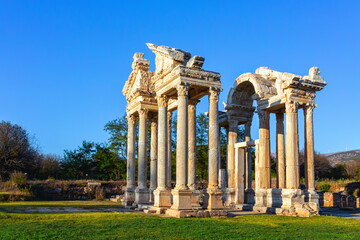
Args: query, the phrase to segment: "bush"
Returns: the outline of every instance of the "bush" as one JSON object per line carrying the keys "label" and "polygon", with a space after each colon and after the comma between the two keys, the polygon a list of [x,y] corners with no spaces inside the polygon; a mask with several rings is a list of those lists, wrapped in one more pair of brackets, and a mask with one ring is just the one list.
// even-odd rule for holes
{"label": "bush", "polygon": [[27,181],[27,177],[25,173],[15,171],[15,172],[12,173],[10,177],[10,182],[17,184],[18,186],[22,186],[26,185]]}
{"label": "bush", "polygon": [[324,191],[329,191],[331,187],[331,185],[326,183],[322,183],[324,184],[319,185],[319,190]]}
{"label": "bush", "polygon": [[98,200],[104,200],[105,198],[104,188],[102,187],[97,187],[96,190],[95,195],[95,199]]}

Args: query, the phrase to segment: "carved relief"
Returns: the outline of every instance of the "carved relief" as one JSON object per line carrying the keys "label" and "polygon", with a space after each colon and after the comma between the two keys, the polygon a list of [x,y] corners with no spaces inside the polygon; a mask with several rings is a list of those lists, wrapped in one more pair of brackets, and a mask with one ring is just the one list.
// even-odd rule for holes
{"label": "carved relief", "polygon": [[177,88],[178,97],[181,96],[188,96],[189,86],[190,85],[184,84],[180,84],[182,85],[178,85]]}
{"label": "carved relief", "polygon": [[219,99],[219,95],[222,90],[221,88],[214,87],[210,87],[209,90],[209,100],[212,101],[218,101]]}
{"label": "carved relief", "polygon": [[290,101],[285,104],[286,108],[286,113],[297,113],[299,105],[299,103],[294,101]]}
{"label": "carved relief", "polygon": [[167,96],[166,95],[162,95],[157,97],[158,107],[167,107],[168,101],[169,100]]}

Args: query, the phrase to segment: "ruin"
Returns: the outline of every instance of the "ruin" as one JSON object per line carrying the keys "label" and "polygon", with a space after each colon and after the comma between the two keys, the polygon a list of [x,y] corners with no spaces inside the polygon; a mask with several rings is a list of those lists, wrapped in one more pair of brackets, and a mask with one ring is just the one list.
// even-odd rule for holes
{"label": "ruin", "polygon": [[[260,67],[253,73],[245,73],[238,77],[228,95],[225,111],[218,111],[219,94],[222,90],[219,73],[203,70],[204,57],[193,56],[188,52],[178,49],[147,43],[148,48],[155,54],[155,72],[149,71],[150,62],[144,58],[144,53],[134,53],[132,71],[123,89],[128,104],[126,109],[128,122],[127,169],[127,182],[123,202],[124,206],[152,204],[151,211],[177,217],[225,215],[227,209],[243,209],[281,214],[293,214],[304,215],[318,212],[318,196],[315,191],[314,166],[313,112],[315,101],[316,92],[322,90],[326,84],[317,67],[310,68],[309,75],[304,77],[289,73],[278,72],[266,67]],[[209,106],[209,124],[208,185],[205,204],[200,205],[199,200],[201,193],[196,187],[196,105],[204,96],[208,96]],[[300,189],[298,125],[298,111],[301,107],[304,111],[305,141],[306,159],[305,163],[306,189]],[[271,187],[270,164],[270,140],[269,121],[271,113],[276,114],[276,134],[277,186]],[[173,110],[177,110],[176,175],[176,186],[172,190],[171,179],[171,118]],[[227,171],[220,169],[219,130],[222,126],[227,129]],[[147,185],[147,120],[151,121],[150,154],[150,189]],[[250,130],[254,113],[259,115],[259,140],[251,140]],[[135,182],[136,120],[138,120],[138,183]],[[245,142],[238,142],[237,134],[239,125],[245,125]],[[251,163],[251,147],[255,147],[255,167]],[[255,189],[252,188],[252,169],[255,169]],[[226,183],[219,181],[226,176]],[[283,126],[286,118],[286,132]],[[252,106],[255,100],[258,107]]]}

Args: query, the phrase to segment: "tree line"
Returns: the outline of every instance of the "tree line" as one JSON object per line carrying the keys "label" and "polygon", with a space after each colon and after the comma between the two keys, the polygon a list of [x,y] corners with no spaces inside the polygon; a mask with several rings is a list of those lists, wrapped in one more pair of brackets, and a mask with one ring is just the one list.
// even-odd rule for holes
{"label": "tree line", "polygon": [[[26,130],[19,125],[4,121],[0,122],[0,180],[8,180],[12,172],[21,172],[25,173],[29,179],[46,179],[50,178],[61,179],[86,179],[115,180],[126,179],[127,118],[124,116],[108,122],[103,128],[109,135],[108,141],[104,143],[96,143],[88,141],[83,141],[80,146],[72,150],[64,150],[63,156],[48,154],[42,154],[38,149],[34,141]],[[316,178],[352,178],[356,177],[360,178],[360,160],[356,160],[334,166],[331,165],[329,159],[325,156],[315,152],[315,172]],[[208,116],[204,114],[198,114],[196,119],[197,167],[196,172],[198,180],[207,180],[208,172]],[[227,141],[226,134],[226,130],[222,129],[220,133],[220,142],[221,168],[226,168]],[[176,114],[174,114],[172,124],[172,174],[175,179],[176,151]],[[150,173],[150,122],[148,128],[148,176]],[[301,176],[304,176],[304,154],[300,151],[300,168]],[[272,176],[276,176],[276,158],[272,156],[271,163],[271,168]],[[243,141],[244,135],[244,129],[240,127],[238,131],[239,141]],[[253,151],[252,157],[253,165],[254,166],[255,151]]]}

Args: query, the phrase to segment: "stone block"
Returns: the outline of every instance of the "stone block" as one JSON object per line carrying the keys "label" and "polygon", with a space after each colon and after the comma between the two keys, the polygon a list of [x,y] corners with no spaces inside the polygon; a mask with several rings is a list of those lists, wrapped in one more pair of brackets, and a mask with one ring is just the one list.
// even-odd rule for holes
{"label": "stone block", "polygon": [[135,199],[135,190],[134,188],[130,188],[126,187],[124,193],[124,197],[122,201],[122,205],[126,206],[130,206],[134,203]]}
{"label": "stone block", "polygon": [[163,207],[170,207],[171,205],[171,194],[170,190],[166,189],[156,189],[154,192],[154,207],[158,207],[162,208]]}
{"label": "stone block", "polygon": [[222,190],[217,188],[213,189],[209,188],[208,187],[207,192],[209,196],[208,204],[207,208],[208,210],[212,210],[223,209],[224,208],[222,199],[223,197],[223,192],[221,191]]}
{"label": "stone block", "polygon": [[135,202],[133,203],[138,204],[145,204],[149,203],[150,196],[150,192],[148,188],[144,189],[136,188],[135,191]]}
{"label": "stone block", "polygon": [[171,209],[178,210],[192,210],[191,201],[191,199],[192,191],[188,189],[173,189],[171,192],[171,193],[173,197],[173,204],[171,207]]}

